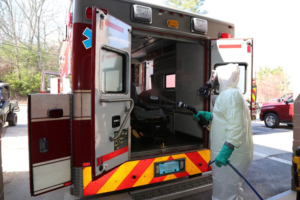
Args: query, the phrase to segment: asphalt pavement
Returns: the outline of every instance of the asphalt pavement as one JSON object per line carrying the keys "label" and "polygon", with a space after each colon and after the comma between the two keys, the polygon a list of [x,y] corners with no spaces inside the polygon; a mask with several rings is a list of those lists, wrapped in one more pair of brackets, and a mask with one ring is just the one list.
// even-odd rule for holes
{"label": "asphalt pavement", "polygon": [[[272,200],[279,199],[282,193],[288,192],[291,188],[292,147],[293,135],[293,128],[283,124],[278,128],[272,129],[265,126],[263,122],[258,120],[252,122],[254,149],[254,155],[253,160],[248,170],[246,177],[248,181],[257,191],[261,195],[263,199],[268,199]],[[244,182],[242,186],[244,193],[244,200],[254,200],[259,199],[249,186]],[[211,190],[181,199],[188,200],[202,200],[211,199],[212,192]]]}
{"label": "asphalt pavement", "polygon": [[[292,128],[282,124],[279,128],[273,129],[265,127],[264,123],[259,121],[254,121],[252,124],[253,129],[254,155],[253,161],[247,173],[247,179],[264,199],[268,199],[291,189],[291,176],[292,154],[292,150],[293,132]],[[38,200],[43,199],[60,199],[65,200],[78,199],[69,194],[69,188],[60,189],[41,196],[35,197],[30,197],[29,180],[28,148],[27,125],[27,106],[20,106],[21,111],[18,114],[18,125],[14,127],[5,126],[2,136],[2,157],[4,181],[4,188],[5,200],[28,200],[33,199]],[[253,200],[258,199],[246,183],[243,183],[244,200]],[[191,199],[204,200],[211,199],[211,191],[207,191],[202,193],[184,198],[182,199]]]}

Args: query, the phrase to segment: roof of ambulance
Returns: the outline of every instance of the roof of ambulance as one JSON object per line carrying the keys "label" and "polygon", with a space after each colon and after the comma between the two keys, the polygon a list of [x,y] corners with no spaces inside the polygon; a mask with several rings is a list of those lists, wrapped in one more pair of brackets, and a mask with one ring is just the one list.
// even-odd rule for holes
{"label": "roof of ambulance", "polygon": [[157,8],[169,11],[173,11],[173,12],[187,15],[191,16],[200,17],[203,19],[210,20],[208,21],[213,21],[222,23],[229,24],[234,26],[234,24],[230,22],[220,20],[212,18],[206,16],[191,12],[178,9],[171,7],[153,3],[146,2],[145,0],[118,0],[121,1],[127,2],[140,4],[154,8]]}

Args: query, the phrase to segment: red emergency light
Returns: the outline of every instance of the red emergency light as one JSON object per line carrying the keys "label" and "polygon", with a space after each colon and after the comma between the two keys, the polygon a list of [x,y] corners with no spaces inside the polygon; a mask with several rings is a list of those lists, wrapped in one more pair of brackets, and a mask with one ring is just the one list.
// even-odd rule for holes
{"label": "red emergency light", "polygon": [[86,17],[88,20],[92,20],[92,7],[87,7],[86,10]]}
{"label": "red emergency light", "polygon": [[83,167],[91,166],[90,165],[89,161],[88,163],[83,163]]}
{"label": "red emergency light", "polygon": [[219,38],[232,38],[232,35],[228,33],[222,33],[222,31],[219,35]]}
{"label": "red emergency light", "polygon": [[72,182],[68,182],[63,184],[65,185],[63,186],[68,186],[72,184]]}
{"label": "red emergency light", "polygon": [[251,46],[249,44],[247,47],[247,52],[250,53],[251,53]]}

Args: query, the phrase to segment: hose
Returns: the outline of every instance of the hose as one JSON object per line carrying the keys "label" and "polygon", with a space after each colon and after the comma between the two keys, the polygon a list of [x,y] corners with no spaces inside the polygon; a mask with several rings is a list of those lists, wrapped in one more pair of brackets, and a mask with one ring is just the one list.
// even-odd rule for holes
{"label": "hose", "polygon": [[[255,193],[258,197],[260,200],[264,200],[263,199],[259,194],[254,188],[246,179],[229,161],[227,161],[228,165],[242,178],[245,180],[245,181]],[[215,161],[211,161],[208,163],[208,167],[216,161],[214,160]]]}

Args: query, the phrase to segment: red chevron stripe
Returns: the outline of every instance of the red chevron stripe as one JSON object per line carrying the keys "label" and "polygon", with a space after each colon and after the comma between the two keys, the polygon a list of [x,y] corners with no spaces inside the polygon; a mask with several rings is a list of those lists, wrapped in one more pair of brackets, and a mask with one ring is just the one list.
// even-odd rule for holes
{"label": "red chevron stripe", "polygon": [[[152,179],[149,183],[149,184],[165,181],[163,180],[167,177],[166,176],[162,176],[160,177],[156,177]],[[153,168],[153,170],[154,170],[154,169]]]}
{"label": "red chevron stripe", "polygon": [[[150,184],[165,181],[163,180],[167,177],[166,176],[163,176],[159,177],[155,177],[148,183]],[[174,160],[171,156],[166,160]]]}
{"label": "red chevron stripe", "polygon": [[152,159],[140,160],[138,163],[127,176],[118,187],[116,190],[120,190],[129,188],[133,187],[133,186],[139,179],[151,164],[155,159],[155,158]]}
{"label": "red chevron stripe", "polygon": [[174,174],[177,178],[186,177],[184,176],[188,176],[190,175],[186,172],[182,172]]}
{"label": "red chevron stripe", "polygon": [[93,195],[97,194],[97,193],[103,186],[111,177],[116,171],[119,168],[117,168],[104,175],[100,178],[96,180],[89,183],[86,187],[85,189],[84,187],[84,196]]}
{"label": "red chevron stripe", "polygon": [[191,152],[189,153],[185,153],[187,156],[198,168],[200,170],[203,172],[207,171],[208,169],[206,161],[200,156],[198,152]]}

